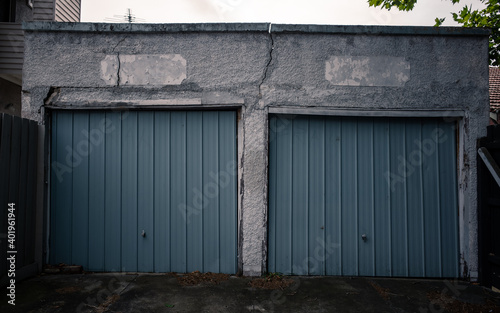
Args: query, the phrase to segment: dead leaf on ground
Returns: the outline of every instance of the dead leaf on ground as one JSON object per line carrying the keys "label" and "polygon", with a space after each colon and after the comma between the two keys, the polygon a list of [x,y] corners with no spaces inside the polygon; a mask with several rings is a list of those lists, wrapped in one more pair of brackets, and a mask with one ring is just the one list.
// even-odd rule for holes
{"label": "dead leaf on ground", "polygon": [[107,311],[109,306],[117,301],[120,297],[121,296],[117,294],[113,294],[113,295],[107,297],[107,299],[97,307],[95,309],[95,313],[103,313]]}
{"label": "dead leaf on ground", "polygon": [[282,275],[273,274],[265,277],[252,279],[249,283],[250,286],[256,288],[273,290],[280,289],[282,290],[288,287],[295,282],[293,280]]}
{"label": "dead leaf on ground", "polygon": [[445,310],[450,312],[463,313],[500,313],[500,306],[494,303],[491,299],[487,299],[486,303],[482,304],[474,303],[470,303],[464,302],[454,298],[450,295],[438,291],[435,291],[427,293],[427,297],[431,302],[432,304],[436,305]]}
{"label": "dead leaf on ground", "polygon": [[390,299],[389,294],[389,289],[381,287],[380,285],[375,282],[371,281],[369,281],[369,282],[373,288],[377,291],[382,298],[387,301],[388,300]]}
{"label": "dead leaf on ground", "polygon": [[218,273],[213,273],[209,272],[205,273],[201,273],[198,271],[194,271],[194,272],[181,275],[175,275],[179,284],[183,286],[189,286],[198,285],[203,283],[214,284],[218,284],[223,281],[228,280],[230,275],[226,274]]}

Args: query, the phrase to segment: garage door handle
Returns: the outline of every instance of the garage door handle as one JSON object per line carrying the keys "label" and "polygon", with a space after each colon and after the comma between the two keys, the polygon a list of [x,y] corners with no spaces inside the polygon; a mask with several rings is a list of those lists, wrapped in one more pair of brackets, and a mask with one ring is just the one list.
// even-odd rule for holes
{"label": "garage door handle", "polygon": [[144,230],[142,230],[141,236],[144,237],[146,236],[146,234]]}
{"label": "garage door handle", "polygon": [[364,242],[365,240],[366,242],[367,238],[366,234],[362,234],[362,235],[361,237]]}

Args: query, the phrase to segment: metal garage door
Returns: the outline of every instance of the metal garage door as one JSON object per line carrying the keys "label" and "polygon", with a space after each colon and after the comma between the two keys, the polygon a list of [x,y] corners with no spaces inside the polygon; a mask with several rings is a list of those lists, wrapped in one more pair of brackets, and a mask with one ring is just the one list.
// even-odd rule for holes
{"label": "metal garage door", "polygon": [[406,119],[295,116],[272,115],[270,119],[269,216],[269,240],[268,271],[287,274],[434,277],[457,277],[459,264],[455,125],[439,119]]}
{"label": "metal garage door", "polygon": [[78,264],[91,271],[189,272],[195,270],[228,273],[235,273],[237,269],[236,130],[236,113],[231,111],[179,112],[152,111],[108,112],[82,112],[56,111],[52,113],[50,228],[50,263]]}

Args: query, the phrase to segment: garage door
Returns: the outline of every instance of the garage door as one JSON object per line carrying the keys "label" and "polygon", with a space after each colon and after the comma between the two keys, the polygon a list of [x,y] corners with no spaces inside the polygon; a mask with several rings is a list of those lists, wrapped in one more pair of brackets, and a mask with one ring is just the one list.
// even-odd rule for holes
{"label": "garage door", "polygon": [[296,116],[272,115],[270,119],[269,176],[269,194],[268,271],[289,274],[312,275],[341,275],[423,277],[457,277],[459,269],[455,123],[445,123],[442,119],[406,119]]}
{"label": "garage door", "polygon": [[236,129],[236,114],[230,111],[180,112],[151,111],[109,112],[54,111],[52,115],[51,152],[50,263],[78,264],[91,271],[188,272],[192,271],[233,273],[237,270]]}

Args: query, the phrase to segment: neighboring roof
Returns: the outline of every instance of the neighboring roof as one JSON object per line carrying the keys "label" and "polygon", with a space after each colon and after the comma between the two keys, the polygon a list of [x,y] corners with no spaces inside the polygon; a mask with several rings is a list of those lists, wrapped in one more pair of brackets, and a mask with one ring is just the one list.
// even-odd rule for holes
{"label": "neighboring roof", "polygon": [[340,25],[303,25],[283,24],[261,23],[197,23],[175,24],[147,24],[125,23],[118,24],[102,23],[69,23],[47,22],[29,22],[23,24],[23,29],[26,31],[98,32],[208,32],[261,32],[284,33],[319,33],[344,34],[398,35],[464,36],[489,36],[491,30],[483,28],[443,27],[419,26],[364,26],[348,25],[344,26]]}
{"label": "neighboring roof", "polygon": [[493,111],[500,110],[500,68],[498,67],[490,67],[489,70],[489,86],[490,106],[490,110]]}

